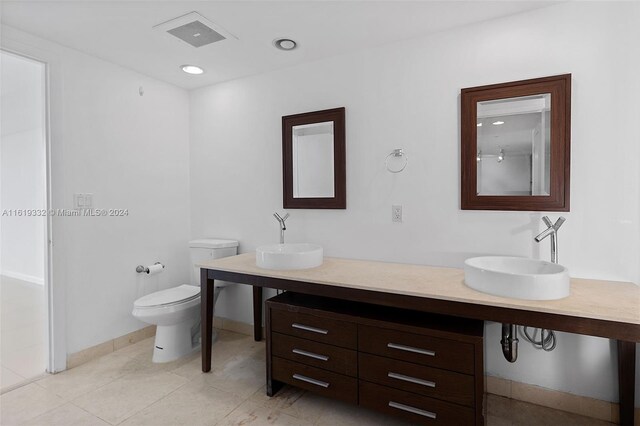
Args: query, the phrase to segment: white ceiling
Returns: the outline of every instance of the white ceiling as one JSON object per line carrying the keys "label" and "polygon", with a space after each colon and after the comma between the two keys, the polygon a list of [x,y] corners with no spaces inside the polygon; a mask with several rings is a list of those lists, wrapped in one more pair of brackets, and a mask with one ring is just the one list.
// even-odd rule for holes
{"label": "white ceiling", "polygon": [[[249,75],[260,73],[395,41],[417,37],[455,27],[548,6],[557,2],[533,1],[328,1],[121,1],[35,1],[2,1],[1,22],[25,31],[187,89],[191,89]],[[195,48],[152,29],[156,25],[194,10],[238,37],[237,41],[224,41],[199,48]],[[272,46],[272,40],[280,37],[292,38],[299,43],[299,48],[291,52],[282,52]],[[186,75],[178,67],[183,64],[193,64],[205,68],[205,74],[197,76]]]}
{"label": "white ceiling", "polygon": [[[542,124],[541,113],[526,113],[521,114],[502,116],[497,116],[478,119],[482,126],[477,128],[478,148],[485,154],[496,154],[502,149],[508,153],[530,153],[532,148],[532,132]],[[503,125],[493,125],[493,123],[499,121],[503,121]],[[548,127],[548,118],[546,124]]]}

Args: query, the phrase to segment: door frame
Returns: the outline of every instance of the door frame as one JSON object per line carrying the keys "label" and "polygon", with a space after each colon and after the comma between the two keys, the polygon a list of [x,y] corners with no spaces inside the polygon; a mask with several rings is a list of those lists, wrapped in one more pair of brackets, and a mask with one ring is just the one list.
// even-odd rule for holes
{"label": "door frame", "polygon": [[[57,57],[50,52],[5,36],[4,33],[0,50],[10,54],[43,64],[44,68],[43,76],[44,82],[44,128],[43,135],[45,142],[45,207],[48,213],[55,209],[52,173],[53,156],[57,134],[61,134],[61,123],[52,123],[52,104],[61,105],[62,84],[60,63]],[[47,327],[46,339],[47,355],[46,372],[55,373],[65,370],[67,365],[66,337],[65,292],[63,286],[64,281],[56,273],[54,278],[54,260],[56,260],[54,244],[55,215],[47,214],[45,218],[45,234],[43,239],[45,259],[44,283]],[[56,112],[56,118],[60,119],[61,111]]]}

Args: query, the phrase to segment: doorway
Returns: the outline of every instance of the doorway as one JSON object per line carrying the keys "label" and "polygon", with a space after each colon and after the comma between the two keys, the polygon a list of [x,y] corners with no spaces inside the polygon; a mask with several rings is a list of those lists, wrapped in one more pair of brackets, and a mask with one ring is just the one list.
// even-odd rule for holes
{"label": "doorway", "polygon": [[0,325],[0,386],[3,392],[30,381],[44,374],[48,367],[49,356],[48,307],[48,231],[49,227],[47,161],[47,96],[46,64],[6,51],[0,51]]}

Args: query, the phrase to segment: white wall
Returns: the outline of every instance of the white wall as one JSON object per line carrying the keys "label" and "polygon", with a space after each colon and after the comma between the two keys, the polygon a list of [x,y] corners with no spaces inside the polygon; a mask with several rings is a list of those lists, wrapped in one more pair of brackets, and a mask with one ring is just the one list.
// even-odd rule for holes
{"label": "white wall", "polygon": [[531,180],[531,168],[532,170],[531,156],[522,154],[518,155],[511,155],[505,154],[504,160],[498,162],[497,157],[486,157],[477,163],[478,173],[477,186],[479,195],[527,195],[531,194],[532,187]]}
{"label": "white wall", "polygon": [[[146,326],[130,316],[134,300],[144,294],[189,281],[189,201],[188,92],[98,59],[4,26],[2,30],[2,47],[45,58],[50,63],[52,140],[51,147],[53,208],[72,209],[73,193],[94,193],[94,208],[120,208],[129,210],[128,217],[54,217],[53,222],[53,284],[63,306],[55,312],[66,322],[66,351],[72,353]],[[147,265],[156,261],[164,262],[166,269],[162,274],[151,277],[134,272],[137,264]],[[138,94],[139,86],[144,86],[144,97]]]}
{"label": "white wall", "polygon": [[317,197],[331,198],[335,196],[333,131],[331,127],[327,133],[293,135],[292,147],[293,167],[293,198],[312,198]]}
{"label": "white wall", "polygon": [[[271,213],[282,208],[281,157],[281,115],[346,106],[347,156],[347,210],[291,210],[286,240],[322,243],[326,255],[458,267],[466,257],[482,254],[505,254],[549,258],[549,243],[536,244],[532,238],[542,230],[541,213],[460,211],[459,93],[461,88],[564,73],[573,73],[571,211],[559,237],[559,260],[569,267],[573,276],[639,282],[639,178],[637,162],[640,155],[637,127],[640,65],[638,51],[640,3],[578,3],[572,2],[408,41],[191,91],[191,237],[211,236],[240,239],[242,253],[278,240],[278,226]],[[486,369],[489,374],[616,402],[617,397],[615,350],[608,340],[560,333],[557,351],[545,354],[521,343],[520,360],[512,366],[499,353],[499,326],[491,323],[486,330]],[[251,289],[237,285],[220,298],[217,314],[251,323]],[[405,148],[410,160],[403,174],[386,173],[383,160],[393,148]],[[391,204],[403,204],[404,224],[391,223]]]}
{"label": "white wall", "polygon": [[2,52],[0,63],[0,161],[0,242],[0,274],[38,284],[44,284],[45,244],[45,220],[43,216],[31,215],[4,215],[5,210],[43,210],[45,206],[45,116],[44,111],[45,93],[44,64]]}

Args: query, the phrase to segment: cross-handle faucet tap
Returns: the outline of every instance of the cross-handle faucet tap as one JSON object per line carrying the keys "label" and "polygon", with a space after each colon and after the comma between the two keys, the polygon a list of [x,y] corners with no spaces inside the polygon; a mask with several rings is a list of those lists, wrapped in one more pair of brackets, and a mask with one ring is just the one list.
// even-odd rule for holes
{"label": "cross-handle faucet tap", "polygon": [[566,220],[563,216],[559,217],[555,223],[556,224],[552,223],[548,216],[543,216],[542,221],[548,226],[545,230],[535,237],[535,241],[539,242],[546,238],[547,236],[551,235],[551,263],[558,263],[558,251],[557,236],[557,232]]}
{"label": "cross-handle faucet tap", "polygon": [[280,244],[284,244],[284,232],[286,229],[285,220],[290,216],[287,212],[284,217],[281,217],[277,212],[273,215],[278,221],[280,225]]}

